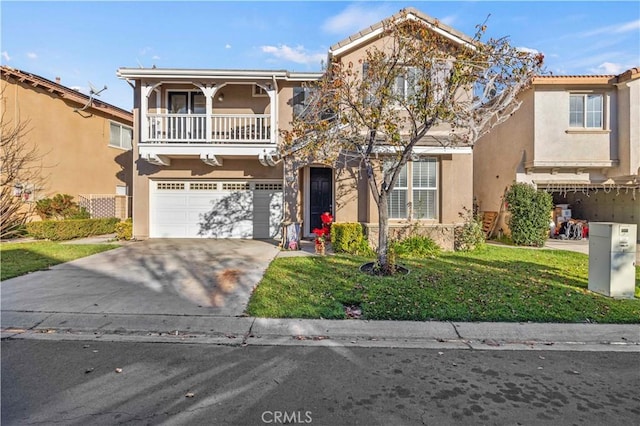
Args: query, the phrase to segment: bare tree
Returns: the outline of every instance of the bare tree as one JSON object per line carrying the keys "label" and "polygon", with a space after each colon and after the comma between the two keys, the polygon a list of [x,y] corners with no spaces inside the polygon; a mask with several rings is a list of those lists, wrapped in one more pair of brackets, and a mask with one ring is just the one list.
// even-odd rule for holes
{"label": "bare tree", "polygon": [[[35,196],[35,190],[42,187],[44,181],[42,159],[36,146],[29,143],[27,137],[30,127],[29,120],[21,120],[18,116],[13,119],[7,117],[7,109],[2,104],[2,113],[0,119],[0,208],[0,238],[10,238],[19,233],[21,229],[33,212],[34,203],[26,203],[25,198]],[[3,90],[0,97],[3,101],[6,101]]]}
{"label": "bare tree", "polygon": [[520,106],[517,96],[541,70],[543,56],[511,47],[507,38],[482,40],[486,30],[486,24],[479,25],[473,38],[455,41],[438,30],[438,26],[410,16],[408,12],[403,12],[383,22],[383,33],[379,42],[368,49],[364,59],[358,63],[335,61],[329,63],[324,77],[311,88],[312,96],[305,111],[292,122],[292,130],[283,132],[282,156],[294,159],[314,159],[338,165],[338,161],[359,161],[378,209],[379,229],[377,261],[384,274],[393,272],[387,256],[389,236],[388,215],[389,197],[397,182],[403,167],[414,154],[414,149],[435,126],[448,131],[449,136],[438,139],[439,144],[471,146],[494,126],[508,119]]}

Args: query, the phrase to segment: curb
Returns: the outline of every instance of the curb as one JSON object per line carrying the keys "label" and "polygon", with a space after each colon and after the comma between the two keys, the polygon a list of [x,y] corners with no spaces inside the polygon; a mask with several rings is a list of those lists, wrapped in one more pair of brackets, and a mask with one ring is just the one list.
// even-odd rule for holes
{"label": "curb", "polygon": [[1,340],[27,339],[46,340],[96,340],[118,342],[149,342],[207,344],[234,346],[309,346],[339,348],[411,348],[453,350],[544,350],[640,352],[640,325],[582,324],[424,322],[398,321],[269,319],[249,317],[227,317],[205,316],[59,313],[4,311],[2,317]]}

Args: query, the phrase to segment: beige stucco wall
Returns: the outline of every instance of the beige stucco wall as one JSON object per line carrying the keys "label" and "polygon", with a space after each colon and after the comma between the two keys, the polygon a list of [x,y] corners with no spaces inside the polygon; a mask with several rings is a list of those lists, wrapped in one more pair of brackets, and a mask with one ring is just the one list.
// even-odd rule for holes
{"label": "beige stucco wall", "polygon": [[36,88],[24,83],[8,82],[3,79],[1,83],[2,97],[2,107],[5,120],[13,122],[27,122],[28,133],[23,137],[28,145],[37,147],[38,152],[42,159],[42,173],[45,178],[45,185],[36,194],[38,198],[47,197],[60,193],[72,195],[78,201],[78,194],[115,194],[117,186],[126,185],[131,189],[132,151],[109,146],[111,120],[130,127],[132,123],[109,116],[101,112],[89,111],[73,112],[85,106],[61,98],[41,88]]}
{"label": "beige stucco wall", "polygon": [[473,149],[474,154],[473,167],[473,194],[480,211],[499,211],[505,189],[511,185],[516,179],[516,173],[524,173],[524,164],[533,159],[534,135],[534,94],[532,89],[521,95],[522,104],[512,117],[483,136],[479,139]]}
{"label": "beige stucco wall", "polygon": [[574,131],[569,128],[569,105],[570,93],[585,93],[577,88],[559,86],[537,86],[535,93],[535,105],[533,114],[535,118],[535,129],[534,158],[535,164],[555,163],[576,166],[592,167],[602,165],[602,162],[618,160],[617,143],[617,96],[610,88],[596,87],[589,90],[604,94],[604,131]]}
{"label": "beige stucco wall", "polygon": [[626,81],[617,86],[618,90],[619,132],[619,156],[620,164],[609,175],[614,177],[617,176],[640,175],[640,77],[634,80]]}
{"label": "beige stucco wall", "polygon": [[[270,104],[268,96],[253,96],[253,84],[245,83],[247,84],[227,84],[219,89],[212,100],[213,113],[218,114],[270,114]],[[169,94],[177,92],[200,92],[199,88],[192,84],[182,84],[168,83],[160,85],[158,90],[152,92],[149,97],[149,112],[167,112]],[[223,101],[218,99],[223,94]]]}

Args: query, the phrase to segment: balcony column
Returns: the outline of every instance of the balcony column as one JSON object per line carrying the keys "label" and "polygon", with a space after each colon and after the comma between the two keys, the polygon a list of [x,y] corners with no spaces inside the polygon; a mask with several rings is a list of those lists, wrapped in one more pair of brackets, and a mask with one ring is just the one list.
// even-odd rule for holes
{"label": "balcony column", "polygon": [[277,92],[277,88],[274,83],[270,88],[266,90],[269,96],[270,100],[271,111],[270,118],[270,139],[273,144],[277,143],[277,117],[278,113]]}
{"label": "balcony column", "polygon": [[206,142],[210,144],[213,140],[212,118],[213,110],[213,98],[218,88],[214,85],[197,85],[203,93],[205,97],[206,101],[206,106],[205,111],[206,115],[205,124],[205,128]]}
{"label": "balcony column", "polygon": [[156,86],[152,85],[145,84],[142,88],[140,110],[140,135],[142,143],[148,142],[150,136],[150,132],[151,128],[148,118],[148,111],[149,97],[152,92]]}

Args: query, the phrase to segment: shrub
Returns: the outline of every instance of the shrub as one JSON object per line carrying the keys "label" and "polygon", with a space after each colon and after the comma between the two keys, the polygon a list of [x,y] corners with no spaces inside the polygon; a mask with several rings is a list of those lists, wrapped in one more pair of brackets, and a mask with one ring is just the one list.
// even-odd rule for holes
{"label": "shrub", "polygon": [[551,195],[545,192],[536,190],[532,185],[524,183],[514,183],[507,192],[505,197],[511,216],[508,224],[510,228],[512,241],[517,245],[538,246],[542,246],[546,240],[548,235],[548,228],[550,213],[552,206],[552,199]]}
{"label": "shrub", "polygon": [[485,236],[483,231],[481,215],[475,215],[472,211],[465,207],[463,212],[459,212],[459,216],[464,219],[464,224],[456,228],[454,232],[454,251],[472,251],[483,246],[485,243]]}
{"label": "shrub", "polygon": [[404,239],[400,241],[395,241],[390,243],[390,247],[393,247],[393,251],[400,256],[408,256],[423,257],[434,256],[440,253],[441,249],[438,244],[433,241],[430,237],[426,236],[415,235]]}
{"label": "shrub", "polygon": [[116,235],[119,240],[132,240],[132,220],[133,219],[129,218],[124,221],[119,222],[115,225],[115,229]]}
{"label": "shrub", "polygon": [[331,239],[333,250],[337,253],[345,253],[357,255],[362,255],[366,256],[373,255],[373,251],[369,246],[368,242],[365,238],[362,225],[359,223],[333,223],[331,227]]}
{"label": "shrub", "polygon": [[57,194],[52,198],[46,198],[36,201],[36,211],[43,220],[54,219],[87,219],[91,216],[84,207],[80,207],[76,202],[72,201],[73,197],[67,194]]}
{"label": "shrub", "polygon": [[117,218],[101,218],[99,219],[83,219],[61,220],[49,220],[37,222],[31,222],[27,224],[27,230],[30,236],[39,239],[47,239],[55,241],[67,240],[95,235],[100,235],[114,233],[116,225],[120,220]]}

